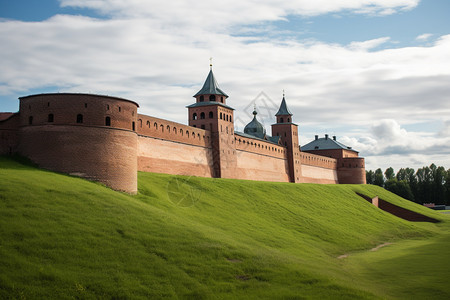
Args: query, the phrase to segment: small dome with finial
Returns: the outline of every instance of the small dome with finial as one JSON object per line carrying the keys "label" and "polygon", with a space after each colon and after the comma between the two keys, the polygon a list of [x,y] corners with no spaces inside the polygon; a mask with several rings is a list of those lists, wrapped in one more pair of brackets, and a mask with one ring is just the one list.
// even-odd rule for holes
{"label": "small dome with finial", "polygon": [[248,124],[246,125],[244,129],[244,133],[263,139],[265,138],[266,134],[266,130],[262,124],[256,119],[256,117],[257,113],[256,108],[253,112],[254,117],[252,121]]}

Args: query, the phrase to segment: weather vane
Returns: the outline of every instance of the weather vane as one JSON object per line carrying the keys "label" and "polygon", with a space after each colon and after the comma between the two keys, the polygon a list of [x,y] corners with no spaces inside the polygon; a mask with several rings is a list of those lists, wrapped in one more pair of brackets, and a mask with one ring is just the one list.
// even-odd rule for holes
{"label": "weather vane", "polygon": [[212,70],[212,59],[214,58],[210,57],[210,67]]}

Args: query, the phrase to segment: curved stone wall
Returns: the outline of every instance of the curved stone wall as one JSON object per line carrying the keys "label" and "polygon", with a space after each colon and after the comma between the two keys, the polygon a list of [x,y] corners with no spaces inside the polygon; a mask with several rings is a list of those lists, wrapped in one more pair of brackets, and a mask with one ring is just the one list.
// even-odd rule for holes
{"label": "curved stone wall", "polygon": [[354,157],[352,158],[344,158],[338,160],[338,167],[337,172],[338,176],[338,180],[340,184],[365,184],[366,180],[365,165],[364,158],[358,157]]}
{"label": "curved stone wall", "polygon": [[40,166],[47,169],[79,176],[101,182],[114,189],[133,193],[137,192],[137,135],[135,131],[137,114],[137,104],[127,100],[105,96],[78,94],[44,94],[20,98],[20,112],[19,153],[27,157]]}

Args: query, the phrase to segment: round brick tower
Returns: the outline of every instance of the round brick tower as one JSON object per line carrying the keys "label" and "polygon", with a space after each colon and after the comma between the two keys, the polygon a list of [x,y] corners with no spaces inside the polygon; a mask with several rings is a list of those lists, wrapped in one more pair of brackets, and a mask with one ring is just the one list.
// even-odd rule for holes
{"label": "round brick tower", "polygon": [[131,193],[137,193],[137,135],[135,131],[138,104],[128,100],[114,97],[88,94],[59,93],[55,94],[42,94],[20,97],[20,110],[19,153],[27,157],[43,168],[79,176],[92,180],[101,182],[114,189]]}

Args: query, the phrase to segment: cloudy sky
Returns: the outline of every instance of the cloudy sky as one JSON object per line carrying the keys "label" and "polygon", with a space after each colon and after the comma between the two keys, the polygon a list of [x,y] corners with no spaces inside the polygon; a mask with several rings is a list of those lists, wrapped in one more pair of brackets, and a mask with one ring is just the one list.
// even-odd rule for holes
{"label": "cloudy sky", "polygon": [[288,104],[300,129],[300,144],[306,144],[317,135],[336,135],[340,141],[360,151],[360,155],[366,157],[367,169],[394,167],[420,167],[433,163],[450,168],[450,4],[448,0],[257,0],[177,0],[167,1],[145,0],[0,0],[0,111],[18,111],[18,96],[48,92],[74,92],[103,94],[123,97],[138,102],[142,113],[187,124],[187,105],[194,102],[193,96],[201,87],[209,70],[210,57],[213,57],[213,69],[221,88],[229,95],[228,104],[236,109],[236,129],[241,130],[250,121],[254,103],[269,132],[284,90]]}

